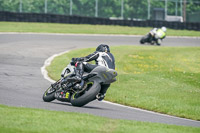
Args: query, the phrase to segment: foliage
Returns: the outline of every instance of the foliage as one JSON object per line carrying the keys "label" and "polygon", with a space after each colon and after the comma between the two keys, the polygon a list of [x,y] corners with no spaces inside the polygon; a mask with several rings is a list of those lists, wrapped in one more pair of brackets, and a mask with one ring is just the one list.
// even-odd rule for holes
{"label": "foliage", "polygon": [[[84,133],[101,133],[99,132],[106,133],[132,133],[134,130],[134,133],[149,133],[150,130],[153,133],[161,133],[159,132],[166,133],[199,133],[200,129],[199,127],[180,126],[163,124],[146,122],[142,122],[126,120],[121,120],[105,118],[92,115],[88,114],[83,114],[70,112],[52,111],[44,110],[40,109],[36,109],[17,107],[9,107],[4,105],[0,105],[0,132],[3,133]],[[66,105],[58,105],[61,106],[68,106]]]}
{"label": "foliage", "polygon": [[[148,5],[148,0],[123,0],[124,4],[124,8],[123,15],[125,19],[131,18],[138,19],[147,19]],[[122,0],[98,0],[98,17],[108,18],[111,17],[120,18],[121,16],[121,6]],[[73,4],[72,5],[72,14],[74,15],[87,16],[93,17],[95,16],[96,0],[72,0]],[[70,0],[47,0],[47,11],[48,13],[59,14],[69,15],[70,13]],[[45,1],[46,0],[21,0],[23,4],[22,5],[22,11],[25,12],[44,13]],[[2,11],[6,11],[19,12],[19,10],[20,0],[0,0],[0,10]],[[181,7],[183,8],[183,3],[182,6],[180,5],[181,0],[168,0],[167,9],[168,14],[170,15],[174,15],[177,13],[180,17],[181,13]],[[187,14],[191,14],[191,13],[200,11],[200,1],[194,0],[187,0],[186,7]],[[163,0],[150,0],[151,16],[153,16],[154,11],[153,13],[154,8],[165,8],[165,1]],[[177,6],[177,11],[176,9]]]}
{"label": "foliage", "polygon": [[[116,61],[116,69],[118,73],[117,82],[113,83],[107,92],[106,96],[106,100],[130,106],[132,106],[163,113],[198,120],[200,120],[200,87],[199,89],[200,83],[199,81],[200,77],[200,48],[194,47],[175,47],[133,46],[116,46],[110,48],[115,57]],[[75,50],[55,58],[50,66],[47,67],[50,76],[55,79],[59,79],[61,71],[67,65],[62,62],[69,62],[72,57],[80,57],[85,56],[91,53],[96,49],[91,48],[89,49],[85,49]]]}
{"label": "foliage", "polygon": [[[66,24],[46,23],[38,23],[10,22],[0,22],[0,32],[27,32],[46,33],[64,33],[68,34],[69,33],[88,34],[115,34],[134,35],[144,35],[152,29],[151,27],[133,27],[123,26],[103,25],[92,25],[82,24],[84,25],[76,24]],[[195,36],[199,37],[200,36],[200,32],[198,31],[178,30],[168,29],[167,32],[167,36]]]}

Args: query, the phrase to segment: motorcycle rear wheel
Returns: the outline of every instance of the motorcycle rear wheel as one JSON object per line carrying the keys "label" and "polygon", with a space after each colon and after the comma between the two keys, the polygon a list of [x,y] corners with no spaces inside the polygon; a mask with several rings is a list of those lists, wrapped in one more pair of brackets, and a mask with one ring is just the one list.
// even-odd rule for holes
{"label": "motorcycle rear wheel", "polygon": [[88,82],[87,84],[87,88],[85,90],[83,94],[78,93],[74,93],[71,97],[71,101],[70,101],[73,106],[81,107],[92,101],[96,99],[96,96],[99,92],[101,88],[100,84],[95,81],[91,81],[93,82]]}

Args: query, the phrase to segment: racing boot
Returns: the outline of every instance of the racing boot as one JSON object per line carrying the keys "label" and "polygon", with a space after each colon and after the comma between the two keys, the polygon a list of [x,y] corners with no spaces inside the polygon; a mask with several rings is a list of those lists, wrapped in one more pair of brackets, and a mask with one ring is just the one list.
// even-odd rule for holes
{"label": "racing boot", "polygon": [[161,39],[157,39],[156,43],[159,47],[161,44]]}
{"label": "racing boot", "polygon": [[73,82],[80,82],[82,78],[81,77],[80,75],[76,75],[76,76],[70,78],[66,81]]}
{"label": "racing boot", "polygon": [[99,93],[96,95],[96,100],[97,98],[100,102],[101,101],[105,98],[106,94],[107,91],[110,86],[110,84],[105,84],[107,85],[101,85],[101,89]]}
{"label": "racing boot", "polygon": [[98,99],[98,101],[102,101],[104,99],[105,95],[106,94],[99,93],[96,95],[96,99]]}
{"label": "racing boot", "polygon": [[78,65],[80,66],[76,68],[75,71],[76,76],[72,77],[67,80],[70,82],[81,82],[82,78],[82,76],[84,72],[82,68],[82,65]]}
{"label": "racing boot", "polygon": [[80,82],[82,79],[82,74],[81,76],[80,72],[77,72],[75,76],[74,77],[70,77],[67,81],[72,82]]}

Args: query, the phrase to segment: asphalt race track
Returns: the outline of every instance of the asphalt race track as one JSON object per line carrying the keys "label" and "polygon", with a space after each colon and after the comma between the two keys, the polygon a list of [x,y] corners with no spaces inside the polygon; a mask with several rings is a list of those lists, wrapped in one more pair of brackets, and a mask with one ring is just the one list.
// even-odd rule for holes
{"label": "asphalt race track", "polygon": [[[28,33],[30,34],[6,33],[0,33],[0,104],[12,106],[34,108],[38,108],[52,110],[71,112],[75,112],[86,113],[106,117],[117,119],[144,121],[159,123],[200,127],[200,121],[196,121],[192,120],[175,117],[128,107],[122,106],[117,105],[106,102],[101,102],[95,101],[90,103],[85,106],[80,108],[71,106],[71,104],[57,101],[47,103],[42,101],[42,96],[44,92],[49,86],[50,82],[45,79],[41,73],[41,67],[43,66],[46,59],[53,55],[65,51],[80,48],[95,47],[101,43],[105,43],[111,45],[140,45],[139,40],[142,36],[125,36],[121,35],[117,36],[111,35],[73,35],[51,34],[36,34]],[[200,38],[184,38],[167,37],[162,44],[162,46],[200,46]]]}

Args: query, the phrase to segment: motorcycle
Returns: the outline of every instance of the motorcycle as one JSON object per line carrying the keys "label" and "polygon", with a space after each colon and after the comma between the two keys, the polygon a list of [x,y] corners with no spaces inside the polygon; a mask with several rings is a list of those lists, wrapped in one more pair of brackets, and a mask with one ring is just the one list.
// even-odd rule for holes
{"label": "motorcycle", "polygon": [[53,84],[44,92],[43,97],[43,101],[48,102],[50,102],[56,99],[62,102],[70,102],[73,106],[77,106],[79,107],[83,106],[96,99],[101,89],[101,85],[106,84],[110,84],[116,81],[117,72],[115,70],[102,66],[98,66],[89,73],[84,72],[81,82],[73,82],[69,80],[67,80],[71,77],[75,76],[75,72],[76,70],[74,66],[69,63],[66,68],[64,68],[61,74],[61,78]]}
{"label": "motorcycle", "polygon": [[154,34],[151,30],[147,35],[143,36],[140,41],[140,44],[144,44],[147,43],[151,45],[154,45],[155,44],[159,46],[161,45],[161,39],[157,39],[155,33]]}

